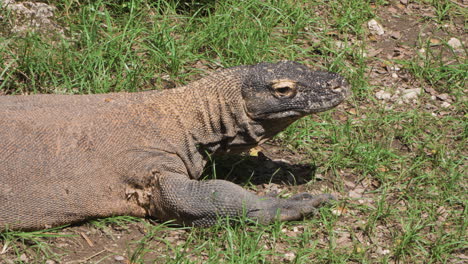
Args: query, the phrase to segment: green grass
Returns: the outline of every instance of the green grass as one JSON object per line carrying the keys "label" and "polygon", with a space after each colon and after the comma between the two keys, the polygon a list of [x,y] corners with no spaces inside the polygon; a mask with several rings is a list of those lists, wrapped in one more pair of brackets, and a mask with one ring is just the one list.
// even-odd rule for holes
{"label": "green grass", "polygon": [[[242,222],[234,226],[220,224],[208,229],[181,230],[168,224],[155,224],[128,217],[117,217],[94,221],[89,224],[107,235],[109,227],[118,226],[125,231],[127,226],[143,225],[143,235],[123,250],[131,263],[145,263],[149,259],[171,263],[282,263],[286,261],[294,263],[446,263],[457,261],[466,249],[467,205],[466,166],[467,162],[466,77],[466,50],[454,52],[443,42],[440,49],[434,49],[427,38],[421,37],[414,49],[425,48],[426,52],[409,59],[390,60],[409,73],[414,87],[429,87],[454,97],[450,110],[439,108],[432,113],[425,108],[426,103],[436,104],[424,92],[420,97],[420,103],[387,108],[374,98],[374,94],[382,84],[369,74],[381,59],[364,57],[364,51],[375,43],[368,40],[366,21],[379,17],[379,10],[389,5],[386,1],[157,1],[51,1],[57,6],[56,20],[64,29],[65,34],[13,33],[10,24],[15,18],[6,8],[0,10],[0,94],[58,93],[79,94],[159,89],[168,82],[184,84],[218,68],[263,61],[296,60],[322,70],[336,71],[344,75],[352,85],[354,94],[348,101],[346,108],[302,119],[275,138],[277,142],[302,156],[305,163],[313,164],[317,168],[306,189],[321,183],[314,176],[325,175],[328,187],[344,196],[336,204],[320,210],[319,216],[293,223],[275,223],[269,226]],[[22,263],[21,255],[26,254],[39,263],[49,259],[60,260],[68,253],[56,254],[54,245],[47,243],[51,236],[62,236],[61,229],[36,232],[7,232],[0,234],[0,249],[9,247],[9,252],[0,256],[0,262],[7,258]],[[414,1],[433,9],[432,22],[441,28],[445,23],[453,23],[464,11],[451,1]],[[348,197],[348,181],[365,187],[365,199]],[[170,232],[182,232],[178,244],[170,240]],[[114,253],[96,257],[93,261],[112,260]],[[247,181],[246,186],[255,187]]]}
{"label": "green grass", "polygon": [[[40,262],[43,259],[51,259],[60,260],[61,255],[54,252],[53,248],[47,243],[47,239],[54,238],[69,238],[75,236],[73,235],[60,233],[60,231],[63,227],[54,228],[31,232],[7,231],[0,234],[0,240],[3,246],[0,250],[0,260],[2,260],[1,255],[8,253],[11,255],[17,255],[12,261],[23,262],[22,256],[26,255],[29,256],[28,260]],[[32,255],[38,258],[36,259],[30,259]]]}

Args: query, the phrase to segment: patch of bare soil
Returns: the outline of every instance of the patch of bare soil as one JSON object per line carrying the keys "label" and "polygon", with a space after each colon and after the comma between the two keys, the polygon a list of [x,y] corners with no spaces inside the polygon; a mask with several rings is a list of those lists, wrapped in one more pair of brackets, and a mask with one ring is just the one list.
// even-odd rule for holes
{"label": "patch of bare soil", "polygon": [[[370,83],[376,87],[375,97],[385,108],[405,111],[409,108],[414,108],[424,105],[423,110],[435,115],[448,115],[455,98],[449,95],[450,88],[447,82],[447,88],[442,91],[437,91],[428,84],[421,81],[413,76],[399,64],[394,61],[413,61],[419,65],[423,64],[429,53],[438,55],[446,65],[466,60],[466,52],[464,46],[468,40],[462,17],[456,17],[451,21],[441,25],[435,22],[436,14],[434,7],[405,1],[398,1],[377,12],[378,20],[375,25],[368,24],[370,33],[368,39],[370,44],[367,48],[366,57],[376,57],[371,62],[368,74]],[[400,2],[407,2],[406,6]],[[438,67],[435,63],[432,67]]]}

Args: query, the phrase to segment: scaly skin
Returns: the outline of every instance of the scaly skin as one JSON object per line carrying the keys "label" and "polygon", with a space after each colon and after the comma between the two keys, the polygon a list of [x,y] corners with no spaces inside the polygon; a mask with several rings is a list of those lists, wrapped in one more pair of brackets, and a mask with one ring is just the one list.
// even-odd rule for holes
{"label": "scaly skin", "polygon": [[230,182],[219,180],[197,181],[207,161],[207,155],[219,155],[224,153],[245,151],[275,135],[300,117],[332,108],[342,102],[351,91],[341,76],[333,73],[315,72],[296,62],[281,62],[275,64],[265,63],[249,66],[240,66],[218,71],[202,79],[177,89],[136,93],[118,93],[99,95],[41,95],[0,97],[0,230],[11,229],[32,230],[72,223],[94,218],[121,215],[145,216],[194,226],[211,226],[220,217],[237,217],[244,213],[249,217],[267,223],[277,218],[284,220],[299,220],[332,197],[326,194],[316,196],[300,194],[287,199],[259,197]]}

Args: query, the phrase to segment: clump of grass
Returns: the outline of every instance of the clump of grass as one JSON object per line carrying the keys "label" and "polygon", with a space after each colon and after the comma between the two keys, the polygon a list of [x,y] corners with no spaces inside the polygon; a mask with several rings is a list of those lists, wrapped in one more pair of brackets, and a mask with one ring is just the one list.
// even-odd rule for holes
{"label": "clump of grass", "polygon": [[39,231],[28,232],[14,231],[10,231],[8,230],[0,233],[0,242],[2,242],[3,246],[0,250],[0,259],[7,260],[2,255],[9,253],[5,256],[16,256],[16,261],[23,262],[25,258],[20,256],[27,256],[28,260],[34,259],[33,262],[43,262],[50,259],[60,260],[61,255],[54,252],[53,247],[46,241],[51,238],[64,237],[73,237],[74,235],[59,233],[64,227],[57,227],[55,228],[46,229]]}
{"label": "clump of grass", "polygon": [[410,61],[404,60],[399,60],[398,62],[405,66],[414,76],[427,83],[442,93],[450,93],[455,95],[458,97],[465,87],[466,85],[466,73],[468,69],[468,65],[466,62],[466,56],[467,54],[465,50],[457,51],[453,50],[446,42],[442,47],[437,49],[432,47],[431,46],[430,38],[426,40],[421,40],[421,50],[416,58]]}

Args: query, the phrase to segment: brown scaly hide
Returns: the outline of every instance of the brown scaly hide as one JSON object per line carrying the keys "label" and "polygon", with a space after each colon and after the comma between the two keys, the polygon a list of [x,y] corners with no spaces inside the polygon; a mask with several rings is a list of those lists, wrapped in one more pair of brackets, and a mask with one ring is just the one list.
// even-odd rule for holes
{"label": "brown scaly hide", "polygon": [[[261,199],[233,184],[217,180],[205,182],[195,181],[200,175],[206,162],[206,155],[245,150],[271,136],[260,123],[249,117],[241,90],[251,71],[251,66],[242,66],[216,72],[198,81],[177,89],[136,93],[119,93],[96,95],[41,95],[0,97],[0,228],[31,230],[72,223],[88,219],[118,215],[148,216],[161,219],[174,219],[180,223],[207,226],[213,224],[218,215],[240,215],[243,205],[247,204],[253,218],[270,220],[273,211],[278,209],[278,201]],[[292,118],[277,126],[282,129],[297,118]],[[323,197],[312,202],[316,207]],[[209,194],[223,194],[214,198]]]}

